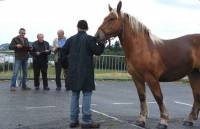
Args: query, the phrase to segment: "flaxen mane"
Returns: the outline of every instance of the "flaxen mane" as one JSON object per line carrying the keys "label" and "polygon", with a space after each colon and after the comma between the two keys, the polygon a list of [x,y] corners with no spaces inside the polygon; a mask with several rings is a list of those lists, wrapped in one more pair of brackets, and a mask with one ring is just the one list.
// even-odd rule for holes
{"label": "flaxen mane", "polygon": [[129,22],[129,24],[130,24],[132,29],[136,34],[139,33],[144,33],[142,34],[148,33],[150,38],[153,42],[153,43],[158,44],[158,43],[162,43],[162,39],[159,38],[153,34],[151,32],[144,24],[139,21],[134,17],[126,13],[123,13],[122,16],[126,16],[128,18]]}

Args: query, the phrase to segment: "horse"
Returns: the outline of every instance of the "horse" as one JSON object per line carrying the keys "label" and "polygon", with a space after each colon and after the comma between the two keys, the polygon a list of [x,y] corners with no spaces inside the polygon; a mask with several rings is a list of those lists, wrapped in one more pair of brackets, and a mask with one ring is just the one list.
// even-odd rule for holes
{"label": "horse", "polygon": [[194,120],[197,120],[200,109],[200,74],[199,70],[200,66],[200,34],[190,34],[180,37],[173,39],[165,40],[153,35],[149,29],[145,25],[129,14],[121,12],[122,2],[120,1],[114,10],[109,4],[109,14],[104,18],[103,23],[99,26],[95,36],[98,42],[105,42],[111,38],[118,37],[120,41],[125,54],[128,72],[131,76],[134,83],[136,87],[140,102],[140,113],[136,122],[137,125],[141,127],[145,127],[147,116],[148,118],[148,112],[146,96],[145,89],[145,83],[147,83],[159,107],[160,113],[160,120],[158,124],[157,128],[162,129],[166,129],[168,126],[169,114],[163,101],[163,95],[160,86],[160,82],[169,82],[178,80],[188,75],[188,77],[192,90],[194,100],[192,109],[188,116],[183,120],[183,125],[188,126],[193,126]]}

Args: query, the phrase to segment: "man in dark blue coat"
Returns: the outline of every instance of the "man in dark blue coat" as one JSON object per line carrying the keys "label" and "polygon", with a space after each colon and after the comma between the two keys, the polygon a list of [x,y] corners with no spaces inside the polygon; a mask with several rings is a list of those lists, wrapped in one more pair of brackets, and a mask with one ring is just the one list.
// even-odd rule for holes
{"label": "man in dark blue coat", "polygon": [[98,43],[96,42],[96,38],[89,35],[88,36],[86,32],[88,29],[88,25],[86,21],[84,20],[80,20],[77,25],[78,29],[78,33],[67,40],[63,48],[62,49],[62,60],[66,60],[67,57],[68,61],[68,78],[67,82],[70,90],[72,90],[71,107],[71,116],[70,114],[71,121],[70,126],[71,128],[75,128],[79,126],[79,100],[80,92],[81,90],[83,94],[82,111],[82,122],[81,127],[84,128],[99,128],[99,124],[92,121],[90,108],[91,106],[91,101],[92,91],[95,90],[94,76],[94,72],[93,55],[99,55],[103,52],[104,48],[104,44]]}

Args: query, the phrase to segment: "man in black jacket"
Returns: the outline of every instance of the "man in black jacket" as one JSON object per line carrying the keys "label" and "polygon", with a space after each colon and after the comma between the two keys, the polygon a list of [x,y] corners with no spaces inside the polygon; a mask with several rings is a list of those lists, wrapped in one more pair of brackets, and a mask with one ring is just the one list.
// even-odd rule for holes
{"label": "man in black jacket", "polygon": [[48,86],[47,74],[48,64],[48,54],[49,56],[51,52],[50,50],[49,43],[46,41],[44,41],[44,35],[39,33],[37,36],[37,38],[38,40],[34,42],[32,46],[32,50],[31,54],[33,57],[33,63],[34,79],[34,85],[36,90],[39,90],[40,81],[39,77],[40,79],[40,70],[42,74],[43,85],[43,89],[46,90],[50,90]]}
{"label": "man in black jacket", "polygon": [[103,52],[104,48],[104,44],[97,44],[96,42],[96,38],[89,35],[88,36],[86,32],[88,29],[88,25],[86,21],[84,20],[80,20],[77,25],[78,29],[78,33],[67,40],[63,48],[62,49],[62,57],[63,59],[68,58],[68,78],[67,82],[70,90],[72,90],[71,107],[71,116],[70,114],[71,121],[70,126],[71,128],[75,128],[79,126],[79,101],[80,91],[84,92],[83,93],[82,112],[82,119],[83,123],[81,125],[82,128],[99,128],[100,124],[92,122],[90,106],[91,108],[91,101],[92,91],[95,90],[94,76],[94,72],[93,55],[99,55]]}
{"label": "man in black jacket", "polygon": [[30,88],[26,86],[27,75],[28,61],[28,56],[29,58],[28,51],[32,48],[30,48],[28,40],[25,36],[26,32],[27,31],[23,28],[22,27],[19,31],[19,35],[13,38],[10,45],[9,44],[9,48],[10,50],[14,50],[15,54],[15,61],[13,69],[13,75],[11,81],[11,89],[9,90],[14,91],[16,91],[16,81],[19,69],[22,68],[23,73],[22,82],[22,90],[30,90]]}

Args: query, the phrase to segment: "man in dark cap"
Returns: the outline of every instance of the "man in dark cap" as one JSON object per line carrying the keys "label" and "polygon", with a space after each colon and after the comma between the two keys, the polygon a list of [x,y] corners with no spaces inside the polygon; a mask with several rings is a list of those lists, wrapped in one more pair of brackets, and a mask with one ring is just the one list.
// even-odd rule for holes
{"label": "man in dark cap", "polygon": [[104,44],[98,43],[97,44],[96,38],[89,35],[88,36],[86,32],[88,29],[88,25],[86,21],[84,20],[80,20],[77,25],[78,30],[77,34],[69,38],[62,49],[62,60],[66,60],[67,57],[68,61],[68,78],[67,82],[70,90],[72,90],[71,105],[71,109],[70,120],[71,118],[70,128],[75,128],[79,126],[79,102],[80,92],[82,91],[83,95],[82,108],[82,122],[81,127],[84,128],[99,128],[100,126],[99,124],[92,121],[90,108],[91,106],[91,101],[92,91],[95,90],[94,76],[94,72],[93,55],[99,55],[103,52],[104,48]]}

